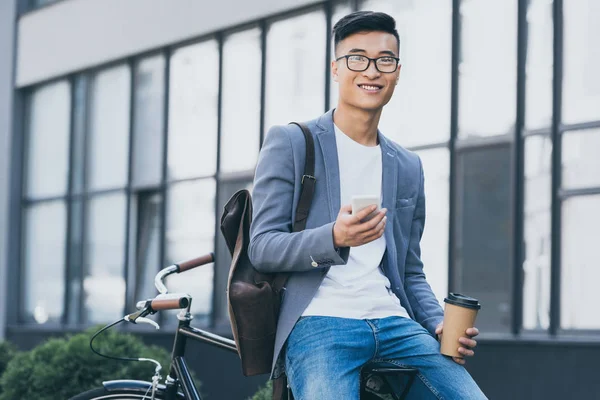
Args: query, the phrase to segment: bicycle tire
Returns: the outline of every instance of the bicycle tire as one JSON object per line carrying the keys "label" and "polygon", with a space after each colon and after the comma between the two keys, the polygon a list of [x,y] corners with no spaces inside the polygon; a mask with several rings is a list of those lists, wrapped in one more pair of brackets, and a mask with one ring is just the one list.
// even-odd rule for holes
{"label": "bicycle tire", "polygon": [[[69,399],[70,400],[142,400],[146,399],[147,400],[151,399],[150,393],[146,390],[138,388],[108,390],[104,387],[99,387],[79,394]],[[165,400],[165,394],[160,391],[154,397],[155,400]],[[182,398],[179,395],[178,398]]]}

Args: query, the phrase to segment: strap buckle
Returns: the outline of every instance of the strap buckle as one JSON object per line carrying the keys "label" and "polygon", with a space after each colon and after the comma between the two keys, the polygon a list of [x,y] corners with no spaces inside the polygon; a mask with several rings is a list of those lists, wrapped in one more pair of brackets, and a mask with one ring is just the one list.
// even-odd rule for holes
{"label": "strap buckle", "polygon": [[304,184],[304,182],[305,178],[312,179],[314,181],[316,181],[316,178],[314,176],[310,175],[303,175],[302,178],[301,183]]}

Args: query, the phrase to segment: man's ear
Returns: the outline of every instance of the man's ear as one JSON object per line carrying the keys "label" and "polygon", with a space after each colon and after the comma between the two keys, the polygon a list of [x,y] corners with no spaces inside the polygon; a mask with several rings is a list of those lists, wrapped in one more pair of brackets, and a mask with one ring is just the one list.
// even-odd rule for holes
{"label": "man's ear", "polygon": [[338,73],[337,62],[334,60],[332,60],[331,65],[331,70],[333,78],[335,82],[339,82],[338,77]]}

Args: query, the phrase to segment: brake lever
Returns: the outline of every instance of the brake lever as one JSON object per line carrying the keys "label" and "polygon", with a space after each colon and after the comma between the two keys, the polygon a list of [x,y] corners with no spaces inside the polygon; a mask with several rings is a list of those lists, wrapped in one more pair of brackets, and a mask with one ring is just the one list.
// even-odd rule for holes
{"label": "brake lever", "polygon": [[153,326],[158,330],[160,329],[160,326],[154,321],[148,318],[142,317],[138,317],[136,321],[136,323],[145,323],[149,324]]}

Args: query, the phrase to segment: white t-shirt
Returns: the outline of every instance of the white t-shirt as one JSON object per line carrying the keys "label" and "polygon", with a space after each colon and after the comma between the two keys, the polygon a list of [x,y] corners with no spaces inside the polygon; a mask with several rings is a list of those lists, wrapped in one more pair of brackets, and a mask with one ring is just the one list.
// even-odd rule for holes
{"label": "white t-shirt", "polygon": [[[391,290],[389,280],[382,272],[380,266],[386,247],[385,236],[361,246],[351,248],[347,264],[331,266],[314,297],[302,315],[327,316],[360,319],[372,319],[393,316],[409,317],[408,313],[401,305],[399,300]],[[376,195],[382,193],[382,154],[379,146],[369,147],[359,144],[347,136],[335,125],[340,175],[341,205],[350,204],[353,195]]]}

